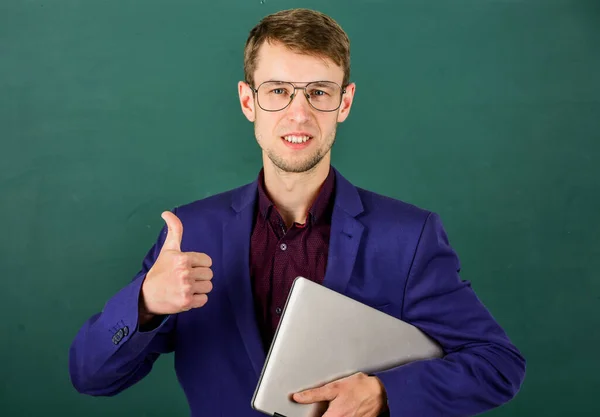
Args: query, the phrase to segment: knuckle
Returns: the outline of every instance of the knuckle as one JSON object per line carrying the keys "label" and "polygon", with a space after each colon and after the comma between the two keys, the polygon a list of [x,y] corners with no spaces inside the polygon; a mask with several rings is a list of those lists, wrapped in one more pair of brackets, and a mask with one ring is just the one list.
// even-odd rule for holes
{"label": "knuckle", "polygon": [[189,262],[188,257],[183,253],[177,253],[174,258],[175,265],[179,267],[187,267],[187,266]]}
{"label": "knuckle", "polygon": [[183,270],[179,272],[177,276],[178,280],[178,284],[180,285],[183,290],[189,291],[191,287],[191,276],[189,271],[187,270]]}
{"label": "knuckle", "polygon": [[181,269],[179,272],[179,276],[182,280],[183,281],[187,281],[190,276],[190,272],[189,269],[185,268],[187,269]]}
{"label": "knuckle", "polygon": [[182,283],[181,288],[181,293],[183,297],[191,296],[192,292],[192,286],[189,282],[185,281],[187,282]]}
{"label": "knuckle", "polygon": [[188,292],[188,294],[184,294],[182,297],[181,303],[181,307],[185,309],[189,309],[192,306],[193,298]]}

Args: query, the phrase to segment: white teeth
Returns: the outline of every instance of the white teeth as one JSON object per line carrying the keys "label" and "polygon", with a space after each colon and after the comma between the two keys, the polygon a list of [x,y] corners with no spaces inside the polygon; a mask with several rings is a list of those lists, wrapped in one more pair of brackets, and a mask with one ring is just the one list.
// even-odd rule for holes
{"label": "white teeth", "polygon": [[308,136],[284,136],[284,139],[287,141],[291,143],[303,143],[307,141],[310,137]]}

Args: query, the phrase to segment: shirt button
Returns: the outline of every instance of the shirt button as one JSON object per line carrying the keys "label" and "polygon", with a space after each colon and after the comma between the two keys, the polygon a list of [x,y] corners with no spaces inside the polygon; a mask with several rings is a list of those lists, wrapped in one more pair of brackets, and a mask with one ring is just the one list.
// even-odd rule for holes
{"label": "shirt button", "polygon": [[285,243],[281,243],[280,248],[283,252],[284,251],[287,249],[287,245]]}
{"label": "shirt button", "polygon": [[276,314],[279,315],[282,313],[282,309],[279,307],[278,306],[275,310]]}

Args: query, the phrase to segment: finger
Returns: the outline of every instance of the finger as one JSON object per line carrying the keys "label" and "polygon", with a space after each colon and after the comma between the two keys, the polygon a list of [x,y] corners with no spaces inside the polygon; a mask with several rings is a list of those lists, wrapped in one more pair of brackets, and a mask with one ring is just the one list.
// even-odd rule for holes
{"label": "finger", "polygon": [[208,301],[208,296],[205,294],[194,294],[191,308],[196,308],[203,307]]}
{"label": "finger", "polygon": [[191,266],[194,267],[211,267],[212,265],[212,260],[208,255],[204,253],[192,252],[186,252],[186,255],[190,258]]}
{"label": "finger", "polygon": [[305,390],[294,394],[293,398],[296,402],[306,404],[318,402],[323,401],[330,401],[336,398],[338,392],[337,391],[336,385],[328,384],[321,387],[312,389]]}
{"label": "finger", "polygon": [[213,285],[211,281],[195,281],[192,285],[192,291],[194,295],[201,294],[208,294],[213,289]]}
{"label": "finger", "polygon": [[192,268],[190,271],[190,278],[197,281],[202,280],[206,281],[207,280],[211,280],[213,277],[213,271],[209,268],[202,267],[198,267],[196,268]]}
{"label": "finger", "polygon": [[180,220],[176,215],[168,211],[164,211],[161,216],[164,220],[168,228],[167,232],[167,236],[163,245],[163,249],[173,250],[180,251],[183,232],[183,226]]}

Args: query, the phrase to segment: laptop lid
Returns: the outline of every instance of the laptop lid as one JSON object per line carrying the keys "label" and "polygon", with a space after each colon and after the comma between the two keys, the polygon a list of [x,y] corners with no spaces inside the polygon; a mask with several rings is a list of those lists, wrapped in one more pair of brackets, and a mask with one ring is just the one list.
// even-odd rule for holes
{"label": "laptop lid", "polygon": [[312,417],[321,416],[327,408],[328,403],[298,404],[291,399],[293,393],[306,389],[317,387],[360,371],[369,374],[401,365],[412,361],[443,356],[443,351],[439,345],[416,327],[303,277],[297,277],[293,284],[267,357],[251,403],[255,410],[277,417]]}

